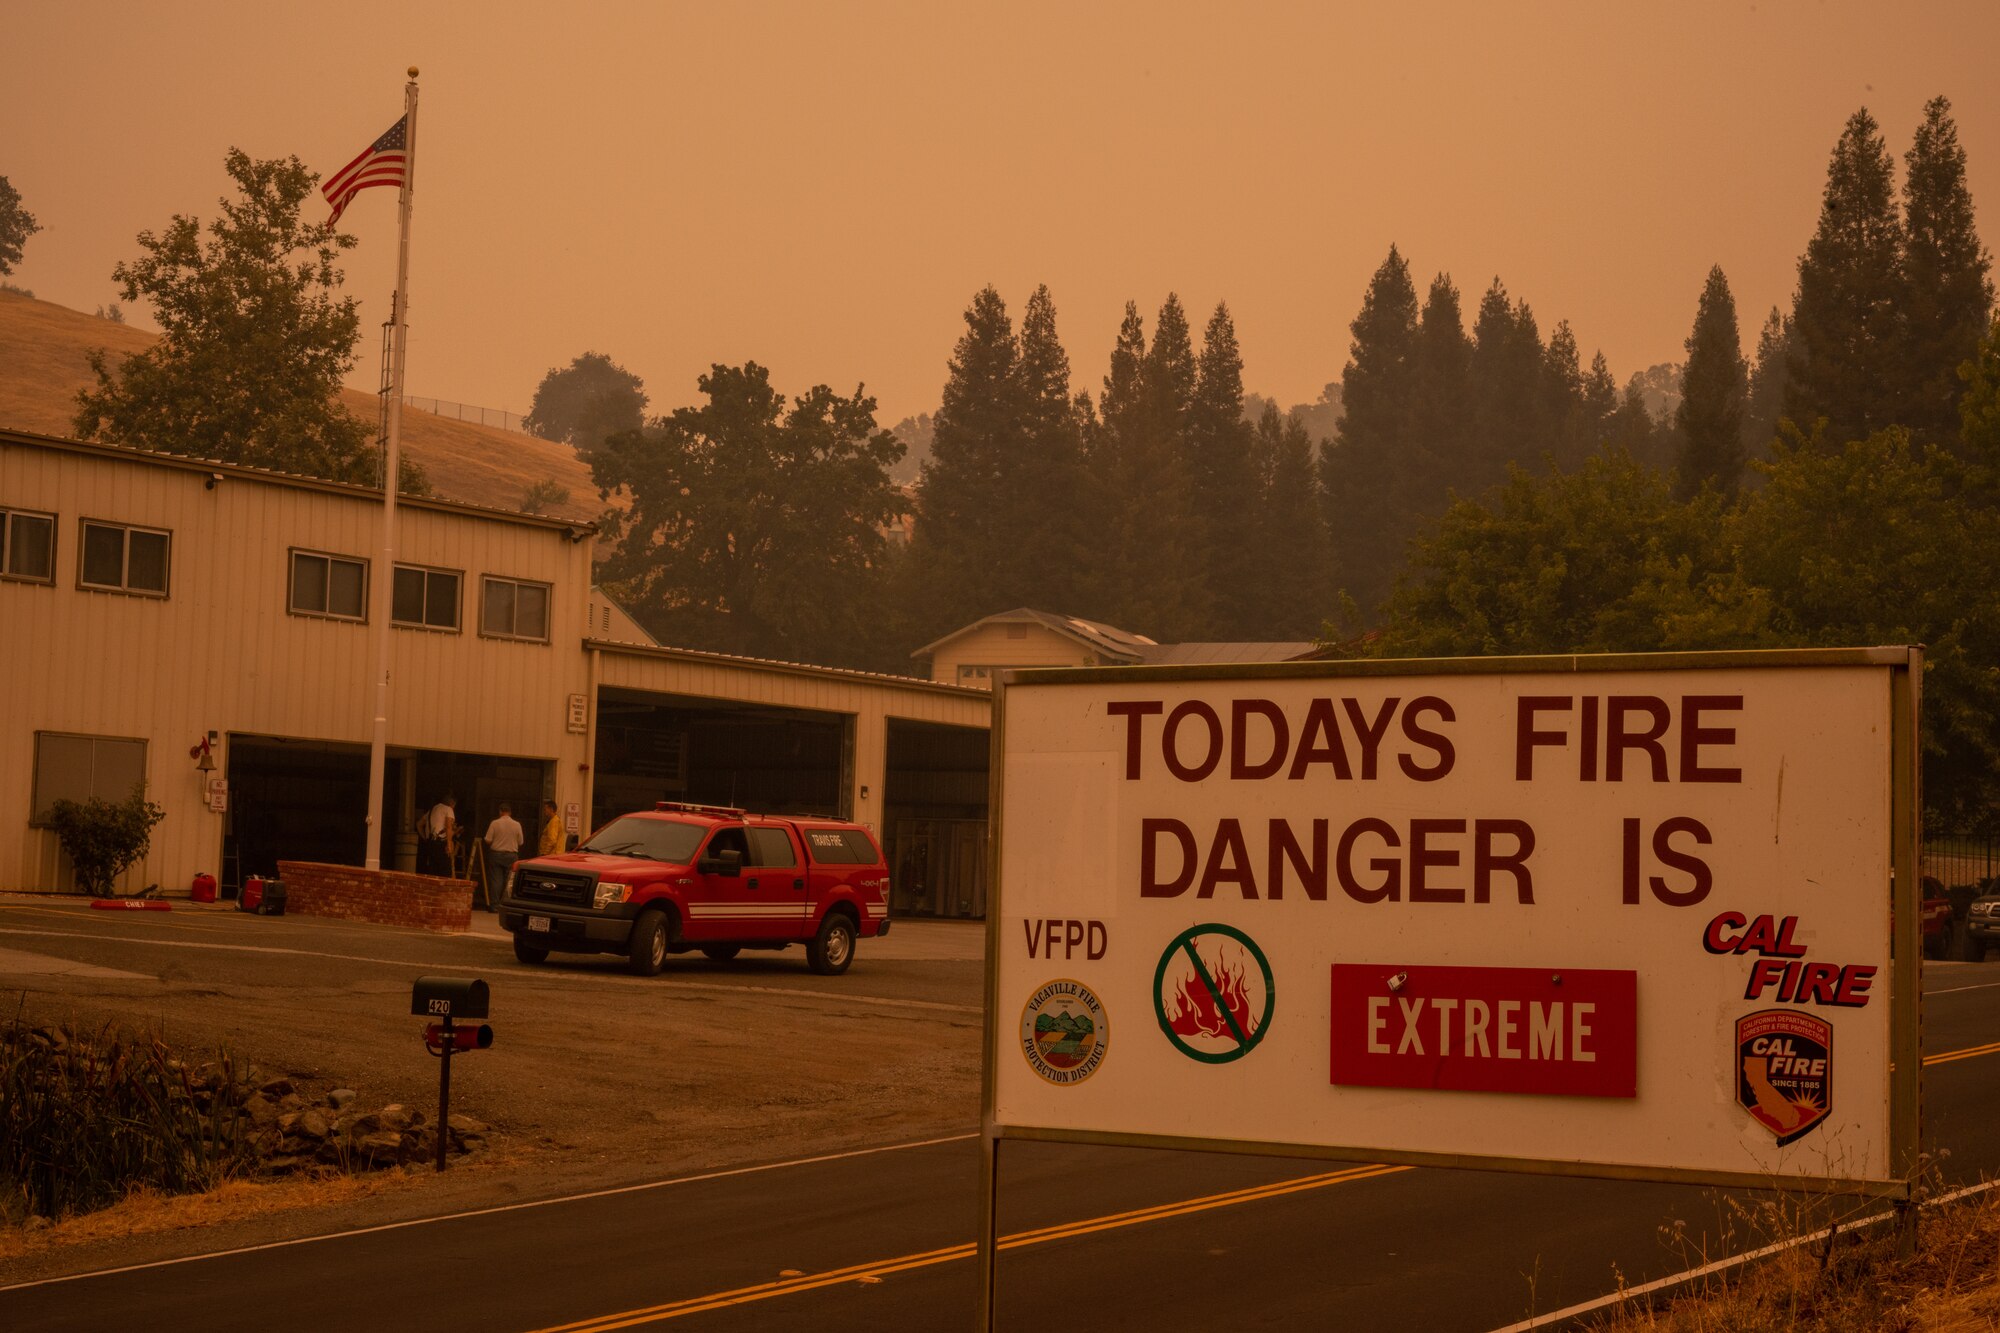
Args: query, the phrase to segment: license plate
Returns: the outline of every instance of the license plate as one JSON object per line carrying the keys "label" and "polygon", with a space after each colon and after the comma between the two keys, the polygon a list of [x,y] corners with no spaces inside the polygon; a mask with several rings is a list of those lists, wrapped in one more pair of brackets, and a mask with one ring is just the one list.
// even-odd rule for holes
{"label": "license plate", "polygon": [[551,928],[551,921],[549,917],[532,915],[527,918],[527,927],[529,931],[545,933],[549,932]]}

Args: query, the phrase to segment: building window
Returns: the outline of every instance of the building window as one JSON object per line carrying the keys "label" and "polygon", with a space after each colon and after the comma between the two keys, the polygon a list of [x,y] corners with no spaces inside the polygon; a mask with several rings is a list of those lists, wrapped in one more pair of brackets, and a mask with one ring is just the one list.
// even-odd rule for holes
{"label": "building window", "polygon": [[487,636],[542,642],[548,642],[549,585],[488,576],[483,581],[481,632]]}
{"label": "building window", "polygon": [[45,826],[55,800],[85,801],[93,798],[113,802],[124,802],[145,782],[146,742],[142,740],[47,732],[35,733],[35,762],[30,824]]}
{"label": "building window", "polygon": [[358,621],[365,621],[367,562],[353,558],[296,550],[291,553],[291,585],[289,607],[293,613]]}
{"label": "building window", "polygon": [[168,589],[170,532],[88,520],[81,522],[80,587],[152,596],[166,596]]}
{"label": "building window", "polygon": [[10,579],[54,583],[54,515],[0,509],[0,576]]}
{"label": "building window", "polygon": [[401,626],[457,632],[460,628],[460,589],[462,576],[459,572],[399,565],[395,567],[392,594],[392,623]]}
{"label": "building window", "polygon": [[960,684],[984,685],[990,683],[991,666],[961,664],[957,669],[958,680]]}

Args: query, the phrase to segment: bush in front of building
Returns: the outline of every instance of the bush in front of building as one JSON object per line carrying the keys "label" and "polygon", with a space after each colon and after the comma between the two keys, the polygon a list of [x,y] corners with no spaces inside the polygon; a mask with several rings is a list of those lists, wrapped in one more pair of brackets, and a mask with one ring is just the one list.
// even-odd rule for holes
{"label": "bush in front of building", "polygon": [[77,886],[92,897],[111,897],[117,877],[147,853],[153,827],[166,816],[163,808],[146,800],[143,787],[137,787],[123,803],[94,798],[79,802],[61,798],[51,804],[49,822],[71,862]]}

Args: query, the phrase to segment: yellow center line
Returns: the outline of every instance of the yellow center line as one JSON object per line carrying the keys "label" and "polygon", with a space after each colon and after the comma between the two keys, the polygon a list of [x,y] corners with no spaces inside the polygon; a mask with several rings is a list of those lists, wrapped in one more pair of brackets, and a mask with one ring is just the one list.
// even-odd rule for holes
{"label": "yellow center line", "polygon": [[[677,1317],[970,1258],[976,1254],[976,1245],[969,1243],[700,1296],[542,1329],[538,1333],[601,1333]],[[999,1249],[1008,1250],[1146,1223],[1411,1170],[1401,1166],[1367,1165],[1010,1234],[999,1239]]]}
{"label": "yellow center line", "polygon": [[1992,1054],[2000,1053],[2000,1041],[1978,1046],[1940,1053],[1924,1057],[1923,1064],[1927,1066]]}

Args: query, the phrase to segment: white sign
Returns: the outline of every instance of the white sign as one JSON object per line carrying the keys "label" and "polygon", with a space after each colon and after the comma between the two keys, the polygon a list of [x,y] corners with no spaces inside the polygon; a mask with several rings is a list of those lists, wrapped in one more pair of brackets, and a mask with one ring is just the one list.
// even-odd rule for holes
{"label": "white sign", "polygon": [[581,813],[580,802],[568,802],[564,808],[564,823],[565,831],[569,834],[578,834],[581,830]]}
{"label": "white sign", "polygon": [[587,730],[588,720],[588,708],[587,695],[580,693],[568,694],[567,707],[566,728],[569,733],[582,734]]}
{"label": "white sign", "polygon": [[1727,666],[1589,670],[1588,659],[1517,659],[1494,671],[1392,675],[1307,665],[1296,673],[1030,672],[1004,689],[996,748],[1001,775],[987,1092],[992,1124],[1038,1136],[1300,1146],[1375,1160],[1535,1163],[1574,1173],[1741,1180],[1757,1175],[1806,1176],[1887,1188],[1913,1166],[1915,1078],[1892,1087],[1891,1058],[1915,1059],[1915,1002],[1892,988],[1890,935],[1897,838],[1914,854],[1914,821],[1892,819],[1896,755],[1914,756],[1913,709],[1891,707],[1914,650],[1733,656]]}

